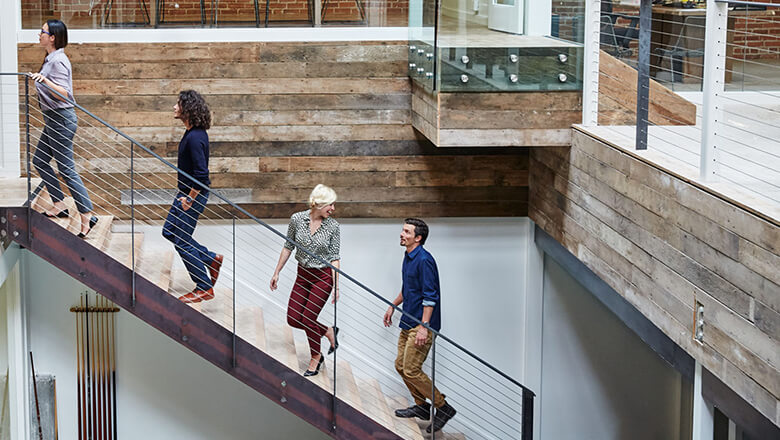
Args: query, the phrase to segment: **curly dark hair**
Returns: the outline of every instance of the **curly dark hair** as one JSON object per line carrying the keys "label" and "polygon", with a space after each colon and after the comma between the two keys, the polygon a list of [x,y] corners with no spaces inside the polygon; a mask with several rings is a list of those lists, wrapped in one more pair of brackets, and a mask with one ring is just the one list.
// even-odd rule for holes
{"label": "curly dark hair", "polygon": [[179,93],[178,103],[180,108],[180,116],[185,120],[194,128],[201,128],[205,130],[210,129],[211,119],[211,112],[203,97],[197,92],[193,90],[184,90]]}

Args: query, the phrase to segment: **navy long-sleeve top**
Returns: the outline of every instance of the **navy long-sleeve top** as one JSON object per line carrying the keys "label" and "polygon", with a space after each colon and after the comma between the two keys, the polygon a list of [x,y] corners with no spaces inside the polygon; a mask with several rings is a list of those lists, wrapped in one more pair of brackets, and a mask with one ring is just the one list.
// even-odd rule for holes
{"label": "navy long-sleeve top", "polygon": [[[179,145],[178,152],[178,168],[187,173],[196,180],[207,186],[211,183],[209,177],[208,163],[209,159],[209,142],[207,132],[201,128],[193,128],[186,131]],[[192,187],[199,191],[204,191],[204,189],[179,171],[178,176],[178,189],[187,195]]]}
{"label": "navy long-sleeve top", "polygon": [[[405,254],[402,269],[402,278],[403,282],[402,291],[403,300],[402,307],[403,311],[422,321],[424,306],[433,306],[433,311],[430,321],[430,327],[436,331],[440,330],[441,325],[440,308],[440,291],[438,270],[433,256],[420,245],[411,252]],[[418,324],[404,314],[399,324],[400,328],[406,330],[413,328]]]}

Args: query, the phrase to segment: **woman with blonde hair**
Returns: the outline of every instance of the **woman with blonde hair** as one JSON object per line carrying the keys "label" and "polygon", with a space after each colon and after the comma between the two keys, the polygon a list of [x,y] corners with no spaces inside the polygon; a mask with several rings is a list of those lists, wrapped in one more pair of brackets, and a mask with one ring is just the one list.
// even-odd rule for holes
{"label": "woman with blonde hair", "polygon": [[280,272],[286,263],[297,244],[317,256],[315,257],[298,249],[295,256],[298,262],[297,277],[289,299],[287,314],[287,321],[290,326],[304,330],[307,334],[311,357],[308,369],[304,373],[304,377],[317,375],[324,360],[319,344],[324,335],[332,344],[327,354],[333,353],[338,346],[337,336],[339,327],[328,327],[318,322],[316,319],[333,291],[333,304],[339,297],[337,272],[331,269],[325,262],[329,262],[335,268],[340,268],[340,225],[331,215],[334,211],[337,196],[334,190],[319,183],[311,193],[309,199],[310,209],[293,214],[288,225],[287,240],[282,250],[273,276],[270,282],[270,290],[276,290]]}

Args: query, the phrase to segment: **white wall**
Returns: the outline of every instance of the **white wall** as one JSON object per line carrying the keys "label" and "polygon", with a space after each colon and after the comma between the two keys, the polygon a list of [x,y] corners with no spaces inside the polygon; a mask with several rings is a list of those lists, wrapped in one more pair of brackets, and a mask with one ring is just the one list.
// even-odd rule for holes
{"label": "white wall", "polygon": [[[125,312],[118,313],[119,434],[127,438],[163,439],[178,438],[257,438],[257,432],[263,432],[262,438],[317,438],[316,432],[276,405]],[[524,360],[522,307],[524,303],[526,254],[531,228],[529,219],[428,219],[431,231],[426,247],[437,260],[441,278],[443,332],[522,382]],[[28,256],[24,262],[32,275],[28,294],[31,328],[31,348],[35,353],[37,370],[57,376],[60,433],[75,432],[75,334],[74,319],[68,308],[77,303],[77,295],[86,288],[36,257]],[[374,375],[380,370],[380,384],[402,395],[408,395],[393,368],[397,338],[397,325],[387,330],[380,323],[386,306],[344,280],[339,308],[340,342],[339,358],[351,361],[356,376]],[[342,268],[389,300],[396,296],[401,286],[401,266],[404,249],[398,243],[403,220],[342,220]],[[261,246],[248,235],[258,235],[258,228],[238,227],[238,303],[263,305],[266,322],[285,326],[283,314],[295,274],[295,261],[288,262],[276,293],[267,288],[282,242],[265,232]],[[481,388],[504,386],[486,374],[473,377],[461,368],[463,355],[443,342],[439,343],[437,381],[450,402],[461,411],[452,426],[461,430],[474,429],[481,419],[468,413],[476,404],[464,378]],[[231,286],[232,269],[230,228],[207,225],[205,221],[196,232],[196,239],[228,256],[219,285]],[[173,246],[160,237],[160,226],[147,226],[144,246]],[[205,417],[191,413],[203,405],[215,412]],[[333,310],[328,307],[321,316],[322,322],[332,324]],[[274,221],[275,228],[286,232],[285,221]],[[296,338],[304,334],[295,330]]]}
{"label": "white wall", "polygon": [[[151,440],[190,439],[323,439],[328,437],[185,348],[126,312],[117,314],[118,438]],[[30,321],[30,348],[35,356],[36,371],[42,374],[53,374],[57,379],[58,425],[60,438],[73,439],[77,437],[76,414],[76,391],[75,328],[74,315],[67,310],[78,302],[78,295],[86,290],[84,286],[25,250],[24,263],[31,274],[26,291]]]}
{"label": "white wall", "polygon": [[[449,218],[445,219],[427,219],[431,232],[425,247],[435,256],[440,274],[442,297],[442,332],[446,335],[519,381],[524,382],[523,315],[527,252],[531,228],[528,218]],[[376,377],[385,389],[397,395],[409,396],[393,367],[397,345],[399,313],[394,318],[394,325],[389,329],[382,326],[381,320],[387,306],[350,281],[341,279],[341,300],[338,304],[338,324],[341,330],[339,358],[349,361],[356,377]],[[389,301],[397,295],[401,286],[401,266],[404,250],[398,242],[403,220],[364,220],[342,219],[342,269]],[[241,223],[237,228],[237,303],[262,306],[266,325],[286,326],[284,313],[295,277],[296,263],[291,257],[280,278],[278,291],[271,292],[268,285],[284,240],[256,226]],[[468,357],[468,369],[464,370],[466,356],[440,338],[437,353],[437,383],[448,399],[464,415],[452,425],[462,430],[480,429],[472,425],[486,424],[481,416],[467,416],[470,410],[479,410],[477,394],[495,387],[505,392],[509,382],[480,367],[476,360]],[[219,285],[230,288],[232,276],[232,229],[202,221],[194,236],[209,248],[226,256]],[[145,246],[172,246],[160,237],[160,226],[146,226]],[[333,325],[334,307],[329,303],[320,315],[320,321],[326,325]],[[286,232],[287,222],[277,220],[268,222],[278,231]],[[296,338],[304,338],[303,331],[295,330]]]}
{"label": "white wall", "polygon": [[544,281],[543,368],[541,396],[541,439],[633,439],[680,439],[681,389],[681,376],[661,359],[551,258],[546,257]]}

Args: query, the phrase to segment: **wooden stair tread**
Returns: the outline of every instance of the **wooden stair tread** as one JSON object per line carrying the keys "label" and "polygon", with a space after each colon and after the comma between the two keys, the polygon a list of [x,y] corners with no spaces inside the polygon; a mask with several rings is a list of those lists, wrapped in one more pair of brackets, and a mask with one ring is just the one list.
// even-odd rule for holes
{"label": "wooden stair tread", "polygon": [[260,306],[247,306],[238,308],[236,323],[238,336],[262,351],[266,351],[266,344],[265,329],[263,311]]}
{"label": "wooden stair tread", "polygon": [[392,431],[395,431],[395,425],[391,411],[387,404],[384,394],[378,381],[374,378],[366,379],[357,379],[357,385],[361,396],[364,412],[379,423]]}
{"label": "wooden stair tread", "polygon": [[[172,268],[171,275],[170,286],[168,290],[169,294],[170,294],[177,298],[189,292],[194,288],[194,284],[191,279],[187,271],[182,267],[175,268]],[[188,303],[189,306],[199,311],[201,310],[202,302],[200,303]]]}
{"label": "wooden stair tread", "polygon": [[271,324],[266,326],[266,339],[267,353],[293,370],[298,371],[298,362],[292,330],[292,328],[285,324]]}
{"label": "wooden stair tread", "polygon": [[[132,268],[132,256],[130,248],[132,241],[132,233],[111,233],[110,238],[106,247],[105,252],[114,259],[129,268]],[[144,238],[144,233],[135,233],[135,249],[136,261],[138,262]]]}
{"label": "wooden stair tread", "polygon": [[96,248],[103,251],[107,248],[109,238],[111,234],[111,228],[114,217],[113,215],[97,215],[98,222],[84,240]]}
{"label": "wooden stair tread", "polygon": [[[406,418],[398,418],[393,415],[393,420],[395,424],[395,432],[400,433],[402,437],[415,440],[422,440],[425,438],[416,422],[412,419]],[[410,405],[407,399],[399,396],[387,396],[386,398],[391,412],[394,412],[395,409],[408,407]]]}
{"label": "wooden stair tread", "polygon": [[200,312],[232,332],[233,330],[233,309],[232,290],[224,288],[217,288],[213,299],[201,302]]}
{"label": "wooden stair tread", "polygon": [[72,197],[66,197],[63,201],[67,208],[70,216],[66,218],[49,218],[75,235],[80,232],[81,224],[81,220],[80,215],[77,210],[75,202]]}
{"label": "wooden stair tread", "polygon": [[137,272],[146,279],[152,282],[165,291],[169,291],[171,280],[171,275],[174,253],[172,247],[166,246],[155,246],[148,244],[143,246],[141,254],[138,260]]}
{"label": "wooden stair tread", "polygon": [[362,411],[362,402],[351,366],[347,361],[339,360],[337,364],[336,376],[337,380],[336,385],[336,395],[357,410]]}
{"label": "wooden stair tread", "polygon": [[[333,391],[331,379],[332,375],[332,365],[333,357],[326,354],[326,349],[323,345],[322,350],[325,359],[318,375],[307,377],[312,381],[331,394]],[[299,332],[299,337],[294,337],[296,351],[299,371],[303,372],[307,370],[311,357],[311,353],[308,344],[308,339],[303,331],[293,331],[294,335]],[[327,341],[324,345],[328,346]]]}

